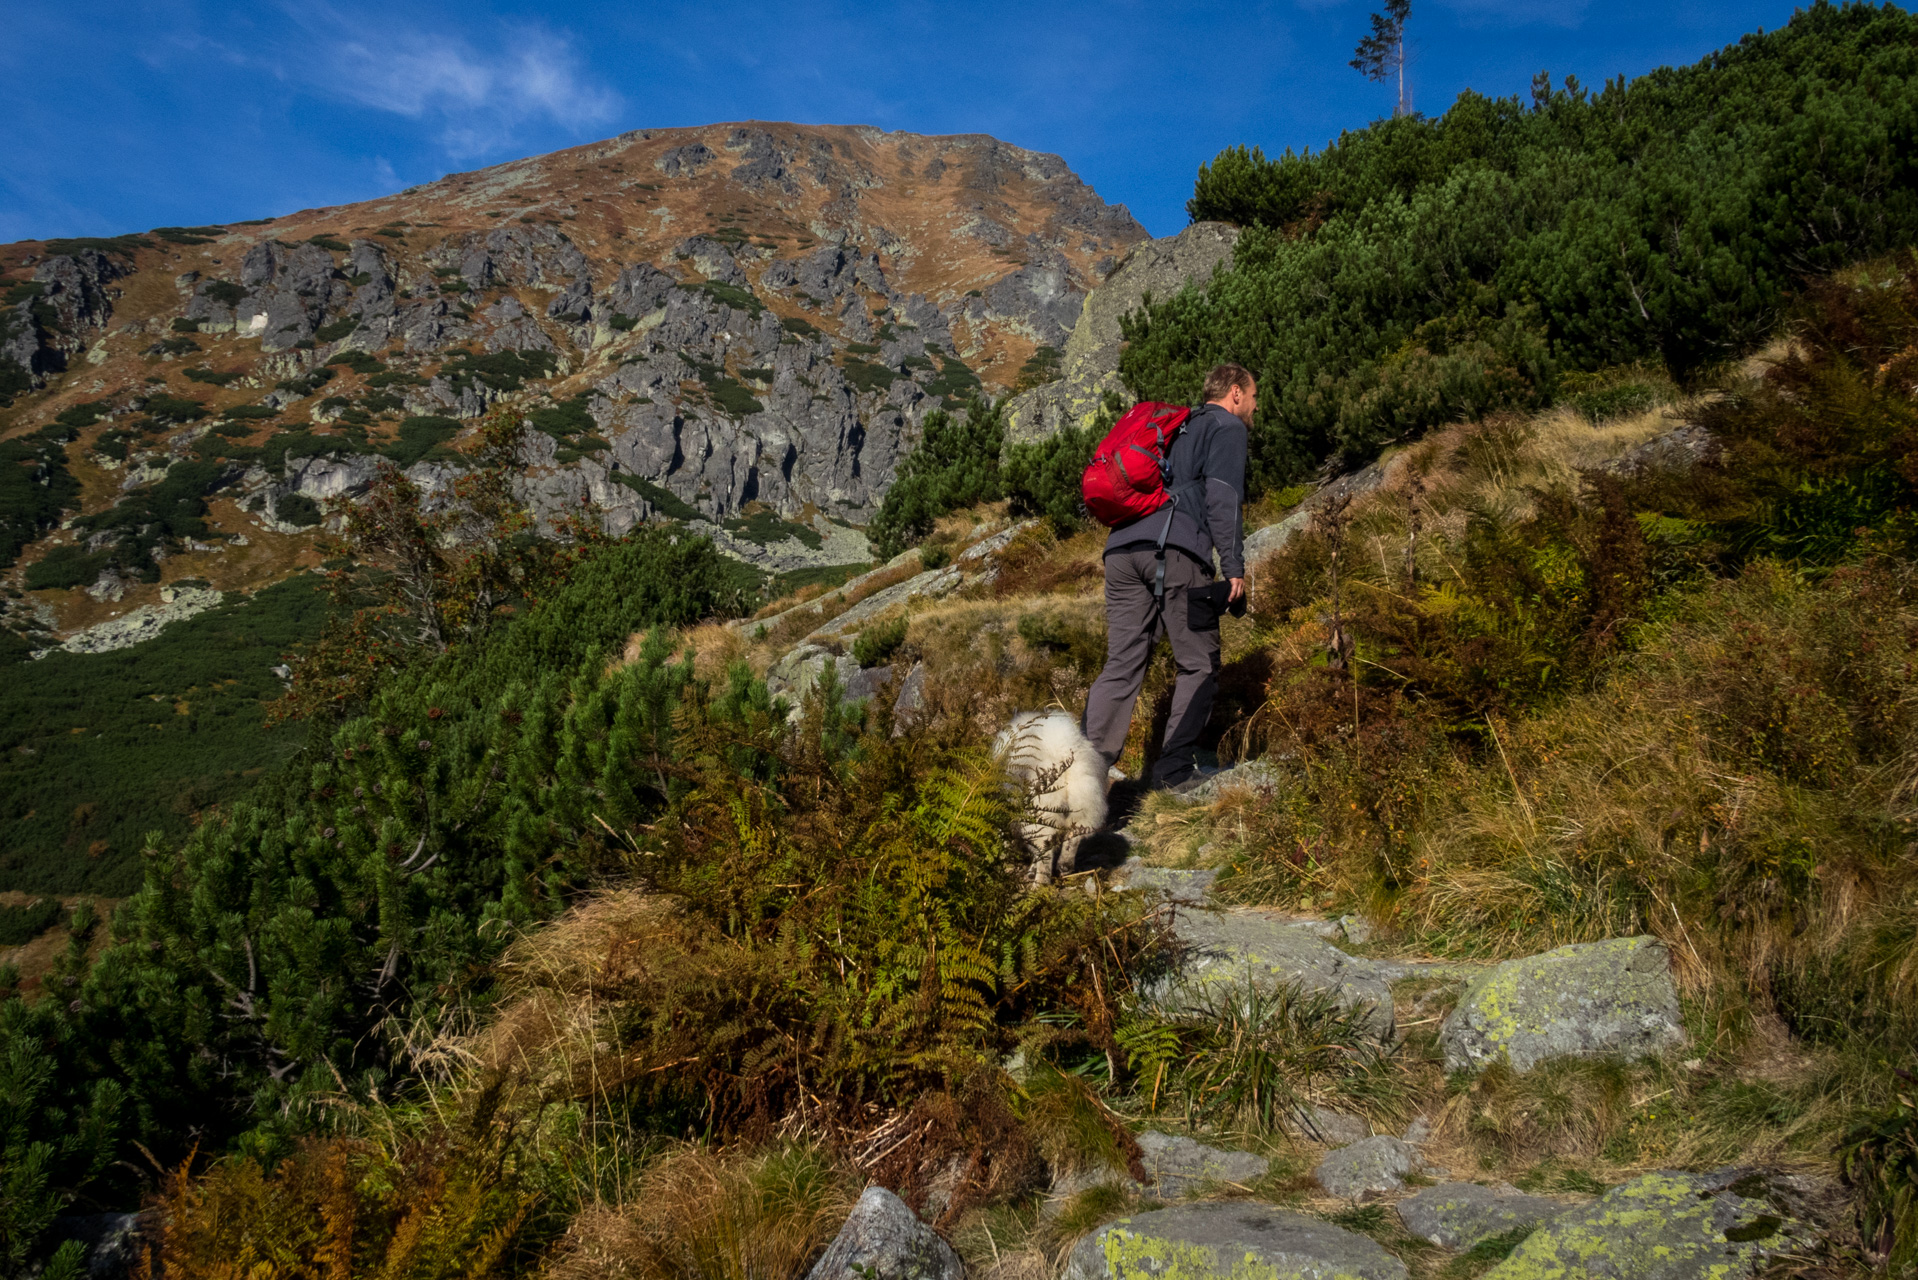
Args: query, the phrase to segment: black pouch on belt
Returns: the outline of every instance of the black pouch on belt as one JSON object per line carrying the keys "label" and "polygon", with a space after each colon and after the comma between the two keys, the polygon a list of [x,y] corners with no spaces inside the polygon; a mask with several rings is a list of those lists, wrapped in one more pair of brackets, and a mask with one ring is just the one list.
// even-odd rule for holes
{"label": "black pouch on belt", "polygon": [[1210,631],[1218,628],[1221,615],[1229,610],[1235,616],[1242,616],[1244,612],[1243,599],[1228,603],[1230,592],[1230,582],[1218,581],[1203,587],[1188,588],[1186,592],[1188,604],[1188,628],[1193,631]]}

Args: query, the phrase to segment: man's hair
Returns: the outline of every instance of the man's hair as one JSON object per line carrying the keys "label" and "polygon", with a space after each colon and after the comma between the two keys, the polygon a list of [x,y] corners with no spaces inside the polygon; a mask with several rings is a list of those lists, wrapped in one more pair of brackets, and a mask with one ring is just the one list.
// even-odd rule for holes
{"label": "man's hair", "polygon": [[1203,391],[1203,402],[1210,403],[1223,400],[1235,386],[1251,393],[1255,386],[1255,380],[1251,372],[1238,364],[1226,363],[1214,367],[1206,376]]}

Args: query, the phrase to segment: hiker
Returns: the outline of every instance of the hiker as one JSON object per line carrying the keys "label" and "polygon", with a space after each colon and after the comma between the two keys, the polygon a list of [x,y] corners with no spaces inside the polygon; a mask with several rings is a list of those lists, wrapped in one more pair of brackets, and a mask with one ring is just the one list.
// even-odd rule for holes
{"label": "hiker", "polygon": [[[1154,788],[1177,788],[1197,781],[1196,744],[1210,716],[1221,661],[1218,615],[1228,607],[1242,615],[1245,595],[1242,514],[1250,426],[1258,392],[1252,374],[1237,364],[1222,364],[1206,375],[1203,406],[1184,422],[1165,451],[1167,506],[1114,526],[1104,552],[1109,659],[1089,692],[1083,723],[1086,735],[1112,768],[1122,753],[1154,643],[1161,634],[1170,639],[1178,676],[1160,755],[1150,777]],[[1227,583],[1214,583],[1214,551]]]}

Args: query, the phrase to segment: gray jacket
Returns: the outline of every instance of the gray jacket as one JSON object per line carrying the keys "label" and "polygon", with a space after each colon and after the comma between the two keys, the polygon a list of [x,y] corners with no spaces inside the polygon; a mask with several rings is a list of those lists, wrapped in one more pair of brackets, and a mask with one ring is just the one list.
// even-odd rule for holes
{"label": "gray jacket", "polygon": [[[1210,403],[1195,412],[1176,437],[1170,450],[1171,488],[1178,500],[1171,510],[1166,546],[1184,551],[1210,569],[1215,549],[1224,578],[1244,578],[1242,512],[1248,454],[1248,433],[1244,422],[1221,406]],[[1155,546],[1166,527],[1167,512],[1165,508],[1112,528],[1104,553],[1146,545]]]}

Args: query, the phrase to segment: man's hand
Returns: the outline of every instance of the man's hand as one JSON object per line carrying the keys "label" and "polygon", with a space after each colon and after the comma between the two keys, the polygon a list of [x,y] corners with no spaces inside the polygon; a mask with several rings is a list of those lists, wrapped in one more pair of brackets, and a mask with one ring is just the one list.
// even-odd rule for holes
{"label": "man's hand", "polygon": [[1230,589],[1228,599],[1228,604],[1236,602],[1245,595],[1245,578],[1240,578],[1229,578]]}

